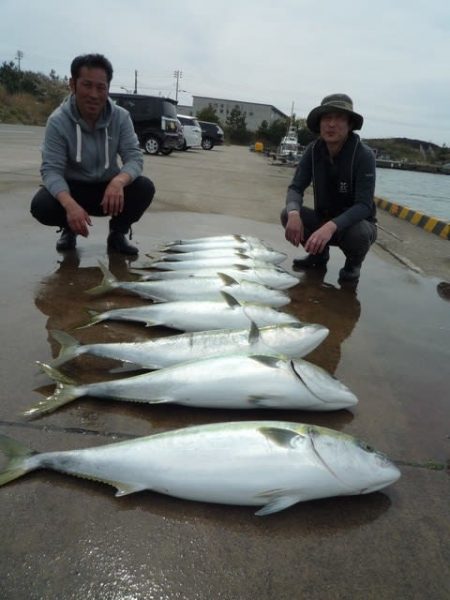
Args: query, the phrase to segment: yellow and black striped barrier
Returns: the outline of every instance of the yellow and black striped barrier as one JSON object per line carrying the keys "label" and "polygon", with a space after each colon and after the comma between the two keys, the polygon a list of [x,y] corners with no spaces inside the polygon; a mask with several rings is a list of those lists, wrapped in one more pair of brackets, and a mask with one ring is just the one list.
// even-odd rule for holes
{"label": "yellow and black striped barrier", "polygon": [[414,225],[422,228],[427,231],[438,235],[444,239],[450,240],[450,223],[440,220],[435,217],[431,217],[398,204],[390,202],[381,198],[375,198],[375,202],[378,207],[388,212],[395,217],[406,220]]}

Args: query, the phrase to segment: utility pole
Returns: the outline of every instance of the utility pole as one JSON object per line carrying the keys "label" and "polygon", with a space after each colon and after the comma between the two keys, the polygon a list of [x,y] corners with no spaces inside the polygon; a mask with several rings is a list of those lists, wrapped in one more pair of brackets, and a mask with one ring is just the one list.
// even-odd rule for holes
{"label": "utility pole", "polygon": [[18,69],[20,72],[21,68],[21,59],[22,59],[24,55],[22,51],[20,50],[18,50],[15,59],[17,60],[18,64]]}
{"label": "utility pole", "polygon": [[137,94],[137,73],[138,73],[136,69],[135,72],[135,81],[134,94]]}
{"label": "utility pole", "polygon": [[179,83],[179,81],[182,77],[182,71],[178,70],[175,70],[174,73],[174,78],[176,78],[176,96],[175,100],[178,101]]}

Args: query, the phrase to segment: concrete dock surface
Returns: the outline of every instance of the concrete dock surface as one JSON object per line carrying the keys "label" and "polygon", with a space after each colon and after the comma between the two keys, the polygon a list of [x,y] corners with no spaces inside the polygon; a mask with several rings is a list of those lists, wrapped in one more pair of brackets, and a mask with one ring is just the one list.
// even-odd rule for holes
{"label": "concrete dock surface", "polygon": [[[0,432],[40,451],[84,448],[190,425],[254,419],[315,423],[357,436],[395,460],[403,475],[398,482],[380,492],[301,503],[269,517],[255,517],[253,508],[189,502],[145,491],[116,499],[113,487],[49,471],[35,471],[0,488],[0,521],[4,548],[0,556],[0,599],[5,600],[148,600],[185,600],[384,599],[447,599],[450,595],[449,422],[450,304],[447,285],[450,281],[449,242],[379,211],[379,237],[364,263],[358,286],[339,285],[336,278],[345,258],[335,247],[325,274],[296,273],[300,283],[288,291],[292,302],[282,309],[305,321],[325,324],[331,333],[306,359],[340,378],[360,399],[355,409],[324,413],[300,411],[235,411],[190,409],[176,405],[145,406],[83,397],[38,420],[26,421],[20,414],[55,389],[49,378],[38,371],[36,361],[46,362],[59,353],[59,346],[48,331],[57,329],[69,332],[83,343],[143,340],[170,334],[170,330],[110,321],[77,331],[90,318],[87,311],[144,304],[141,299],[118,292],[92,299],[84,292],[100,282],[99,258],[121,279],[131,279],[127,270],[144,262],[165,240],[235,233],[257,236],[288,256],[282,266],[291,271],[292,258],[303,254],[285,241],[278,217],[293,170],[271,165],[265,157],[236,146],[144,157],[144,173],[154,180],[157,191],[153,205],[133,230],[133,240],[141,250],[135,262],[106,252],[107,219],[95,219],[90,236],[79,241],[77,250],[63,255],[55,252],[56,230],[38,225],[29,214],[29,203],[38,185],[42,128],[0,124],[0,160],[2,323]],[[76,380],[90,382],[118,376],[109,372],[118,363],[84,355],[61,369]]]}

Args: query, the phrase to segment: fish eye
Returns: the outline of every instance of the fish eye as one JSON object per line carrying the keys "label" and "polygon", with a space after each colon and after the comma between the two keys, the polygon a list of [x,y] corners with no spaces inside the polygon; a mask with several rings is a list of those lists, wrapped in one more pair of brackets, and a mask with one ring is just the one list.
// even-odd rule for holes
{"label": "fish eye", "polygon": [[371,446],[364,442],[360,441],[359,440],[358,444],[360,448],[369,453],[374,453],[375,451],[375,449]]}

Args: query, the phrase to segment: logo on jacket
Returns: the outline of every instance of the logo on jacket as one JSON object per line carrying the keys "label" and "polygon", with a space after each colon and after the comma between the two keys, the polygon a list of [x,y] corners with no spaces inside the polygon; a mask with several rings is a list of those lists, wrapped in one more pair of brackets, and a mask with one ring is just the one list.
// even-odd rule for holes
{"label": "logo on jacket", "polygon": [[339,193],[343,194],[347,194],[348,192],[348,183],[344,181],[340,181],[339,184]]}

